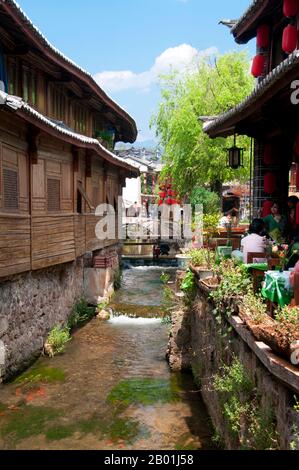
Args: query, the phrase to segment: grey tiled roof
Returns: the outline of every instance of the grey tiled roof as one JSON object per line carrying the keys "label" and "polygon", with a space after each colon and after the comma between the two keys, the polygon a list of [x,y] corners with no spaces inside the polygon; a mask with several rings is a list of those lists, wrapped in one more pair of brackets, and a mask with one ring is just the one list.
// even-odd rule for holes
{"label": "grey tiled roof", "polygon": [[16,112],[21,110],[37,121],[45,125],[50,129],[57,131],[62,136],[69,137],[75,141],[77,141],[79,145],[85,144],[90,145],[97,151],[101,150],[101,154],[106,154],[109,160],[117,165],[120,164],[130,170],[133,171],[139,168],[137,164],[135,165],[131,162],[129,163],[124,159],[107,150],[98,140],[77,133],[72,130],[59,121],[52,120],[38,112],[20,98],[0,91],[0,106],[3,106],[12,111]]}
{"label": "grey tiled roof", "polygon": [[92,85],[96,87],[99,93],[103,99],[107,101],[107,104],[111,103],[115,108],[119,110],[120,114],[128,120],[134,129],[134,132],[137,134],[136,124],[133,118],[117,103],[108,96],[104,91],[97,83],[94,79],[92,75],[79,66],[73,61],[66,56],[51,44],[47,39],[41,32],[32,22],[15,0],[0,0],[0,4],[6,4],[13,8],[21,19],[36,37],[46,48],[57,56],[58,56],[67,64],[73,67],[83,75],[90,81],[92,81]]}
{"label": "grey tiled roof", "polygon": [[234,26],[232,27],[231,31],[234,35],[236,33],[238,29],[240,29],[243,25],[255,12],[265,1],[266,0],[254,0],[242,16]]}
{"label": "grey tiled roof", "polygon": [[215,119],[208,122],[203,126],[204,131],[208,133],[212,131],[225,124],[225,122],[232,118],[236,117],[237,115],[245,110],[251,106],[261,98],[265,92],[269,89],[281,78],[290,70],[296,67],[299,63],[299,50],[296,50],[291,54],[265,77],[262,81],[257,84],[253,92],[242,102],[235,107],[229,110],[221,115]]}

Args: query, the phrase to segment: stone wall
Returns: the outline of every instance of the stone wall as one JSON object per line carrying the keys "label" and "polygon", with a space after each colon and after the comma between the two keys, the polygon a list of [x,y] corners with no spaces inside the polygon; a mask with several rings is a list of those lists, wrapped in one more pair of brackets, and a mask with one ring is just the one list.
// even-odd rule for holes
{"label": "stone wall", "polygon": [[[225,449],[237,449],[244,448],[251,431],[251,442],[256,441],[254,449],[259,447],[265,439],[261,436],[272,433],[276,440],[276,447],[283,450],[294,448],[299,448],[299,414],[294,408],[294,390],[278,379],[267,369],[254,352],[227,320],[223,319],[222,324],[218,323],[213,313],[214,307],[205,292],[200,291],[192,308],[179,308],[173,317],[173,323],[168,352],[170,366],[175,370],[188,369],[192,370],[195,379],[200,387],[204,401],[207,407],[217,435]],[[252,396],[239,394],[241,402],[247,405],[257,403],[253,406],[249,406],[250,410],[256,410],[260,419],[256,425],[256,429],[249,429],[251,425],[247,419],[246,414],[242,417],[240,428],[237,433],[232,433],[230,425],[224,410],[226,404],[224,399],[232,397],[233,393],[224,395],[215,390],[215,375],[221,373],[223,365],[230,365],[237,359],[242,364],[245,372],[253,382]],[[271,413],[271,424],[263,422],[266,418],[267,413]]]}
{"label": "stone wall", "polygon": [[[37,356],[41,353],[45,341],[51,329],[56,325],[65,323],[73,306],[83,295],[83,259],[78,257],[77,261],[37,271],[25,273],[0,282],[0,340],[2,347],[2,363],[0,367],[0,379],[6,379],[27,366]],[[3,354],[3,346],[6,353]]]}

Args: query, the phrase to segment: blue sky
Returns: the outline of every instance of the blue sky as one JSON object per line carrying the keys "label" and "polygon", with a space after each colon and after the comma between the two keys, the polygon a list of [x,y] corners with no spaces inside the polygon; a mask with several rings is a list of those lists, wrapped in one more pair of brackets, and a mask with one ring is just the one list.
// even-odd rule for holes
{"label": "blue sky", "polygon": [[[227,28],[218,24],[219,19],[238,18],[248,7],[251,0],[94,0],[19,0],[20,5],[34,23],[55,46],[81,66],[93,74],[104,90],[133,116],[140,131],[138,140],[147,140],[152,138],[153,132],[148,129],[149,118],[157,108],[159,100],[159,87],[157,83],[159,73],[166,71],[170,64],[175,68],[182,69],[196,57],[209,52],[217,51],[221,53],[243,49],[234,43],[232,36]],[[252,57],[254,54],[254,44],[248,44],[247,49]]]}

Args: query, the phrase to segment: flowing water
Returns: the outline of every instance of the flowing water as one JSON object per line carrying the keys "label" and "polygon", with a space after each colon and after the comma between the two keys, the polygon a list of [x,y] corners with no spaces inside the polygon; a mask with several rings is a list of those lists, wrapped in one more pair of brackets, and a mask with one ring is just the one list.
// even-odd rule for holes
{"label": "flowing water", "polygon": [[[137,267],[124,270],[123,284],[114,301],[120,311],[123,305],[138,311],[138,318],[130,318],[124,315],[113,317],[108,323],[95,319],[75,333],[64,354],[51,359],[42,357],[32,367],[13,382],[0,388],[0,449],[94,449],[111,450],[124,449],[171,450],[212,449],[209,419],[197,388],[189,375],[171,373],[165,358],[168,335],[168,327],[162,324],[160,319],[153,318],[155,310],[159,312],[162,296],[161,272],[169,268]],[[141,318],[148,311],[148,318]]]}

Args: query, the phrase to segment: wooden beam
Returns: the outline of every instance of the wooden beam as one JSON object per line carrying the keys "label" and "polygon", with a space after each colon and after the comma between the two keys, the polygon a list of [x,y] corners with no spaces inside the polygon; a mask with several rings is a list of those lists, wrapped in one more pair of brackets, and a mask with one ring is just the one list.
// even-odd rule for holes
{"label": "wooden beam", "polygon": [[28,138],[28,154],[32,165],[36,165],[38,162],[38,141],[40,133],[40,130],[32,126],[29,127]]}
{"label": "wooden beam", "polygon": [[67,84],[71,82],[72,82],[72,76],[66,73],[62,73],[61,72],[60,77],[52,77],[47,81],[50,83],[63,84]]}
{"label": "wooden beam", "polygon": [[72,147],[73,163],[73,170],[75,173],[79,172],[79,149],[76,147]]}
{"label": "wooden beam", "polygon": [[27,55],[30,51],[29,47],[25,45],[20,45],[11,50],[5,49],[4,52],[7,56],[22,56]]}
{"label": "wooden beam", "polygon": [[87,195],[81,183],[79,181],[77,186],[80,193],[84,199],[91,210],[94,211],[95,209],[92,202]]}
{"label": "wooden beam", "polygon": [[92,176],[92,152],[90,151],[86,151],[86,177],[89,178]]}

